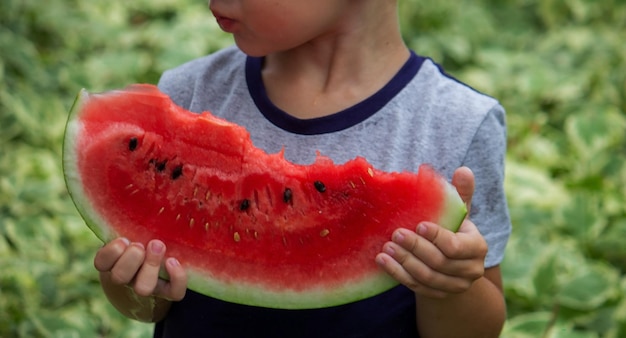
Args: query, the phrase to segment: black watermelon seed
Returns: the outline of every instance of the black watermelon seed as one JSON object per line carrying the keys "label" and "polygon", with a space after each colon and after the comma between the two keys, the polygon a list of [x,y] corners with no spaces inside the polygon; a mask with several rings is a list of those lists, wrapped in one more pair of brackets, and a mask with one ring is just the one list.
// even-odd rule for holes
{"label": "black watermelon seed", "polygon": [[245,199],[241,201],[239,208],[242,212],[243,211],[247,210],[250,206],[250,201],[247,199]]}
{"label": "black watermelon seed", "polygon": [[326,187],[324,183],[320,181],[316,181],[315,180],[314,185],[317,191],[321,192],[325,192],[326,191]]}
{"label": "black watermelon seed", "polygon": [[[155,168],[158,170],[156,171],[163,172],[166,168],[167,160],[166,160],[159,162],[155,162]],[[182,175],[182,172],[181,173]]]}
{"label": "black watermelon seed", "polygon": [[292,201],[293,197],[293,193],[291,189],[290,188],[286,188],[283,195],[283,200],[285,203],[289,203]]}
{"label": "black watermelon seed", "polygon": [[151,159],[149,162],[149,164],[154,165],[155,169],[159,172],[163,172],[166,168],[167,160],[160,161],[160,162],[155,159]]}
{"label": "black watermelon seed", "polygon": [[[183,167],[182,165],[178,165],[178,166],[174,168],[171,175],[171,179],[174,180],[178,179],[183,173]],[[157,164],[157,170],[159,170],[159,164]]]}
{"label": "black watermelon seed", "polygon": [[129,141],[128,145],[128,149],[131,151],[133,151],[137,149],[138,145],[138,139],[136,137],[132,137]]}

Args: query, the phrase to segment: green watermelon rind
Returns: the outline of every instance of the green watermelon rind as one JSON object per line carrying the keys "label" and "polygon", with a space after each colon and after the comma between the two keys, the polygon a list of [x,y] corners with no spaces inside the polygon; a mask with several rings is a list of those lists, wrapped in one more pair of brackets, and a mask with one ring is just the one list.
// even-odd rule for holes
{"label": "green watermelon rind", "polygon": [[82,126],[77,117],[83,105],[88,99],[90,95],[86,89],[82,89],[76,97],[71,108],[65,128],[65,133],[62,152],[64,177],[66,185],[71,198],[79,213],[87,225],[96,236],[104,242],[111,240],[113,236],[109,231],[107,227],[99,225],[108,224],[91,205],[88,201],[90,200],[86,195],[83,188],[83,183],[77,166],[76,140],[80,139],[76,136],[81,132]]}
{"label": "green watermelon rind", "polygon": [[353,284],[345,283],[339,287],[335,286],[331,289],[308,289],[304,292],[281,290],[275,292],[253,285],[240,283],[236,284],[225,283],[215,278],[207,278],[207,275],[190,268],[188,272],[188,284],[192,290],[224,301],[254,306],[296,310],[322,308],[343,305],[377,295],[400,284],[389,275],[384,273],[373,274],[364,279],[360,279]]}
{"label": "green watermelon rind", "polygon": [[467,215],[467,206],[461,198],[456,189],[453,185],[443,181],[445,196],[444,201],[445,203],[442,209],[442,213],[439,219],[438,224],[451,231],[457,232],[462,224]]}

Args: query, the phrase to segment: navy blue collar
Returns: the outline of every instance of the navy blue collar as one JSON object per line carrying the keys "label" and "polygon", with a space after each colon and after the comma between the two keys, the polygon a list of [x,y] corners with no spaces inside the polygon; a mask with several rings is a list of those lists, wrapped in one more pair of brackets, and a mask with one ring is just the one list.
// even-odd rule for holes
{"label": "navy blue collar", "polygon": [[411,52],[411,56],[390,82],[377,92],[360,103],[334,114],[318,118],[308,119],[300,119],[288,114],[277,107],[269,100],[261,75],[263,57],[248,57],[246,63],[246,78],[249,91],[253,100],[260,111],[269,121],[278,127],[292,133],[306,135],[324,134],[343,130],[353,126],[365,120],[377,112],[396,96],[416,75],[425,59]]}

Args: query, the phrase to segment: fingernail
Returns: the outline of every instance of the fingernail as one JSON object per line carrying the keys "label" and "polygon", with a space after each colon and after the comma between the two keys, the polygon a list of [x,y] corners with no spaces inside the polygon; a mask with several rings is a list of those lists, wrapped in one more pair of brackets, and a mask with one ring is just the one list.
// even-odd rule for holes
{"label": "fingernail", "polygon": [[400,243],[404,240],[405,236],[400,232],[402,231],[396,231],[393,236],[394,243],[395,242]]}
{"label": "fingernail", "polygon": [[172,267],[176,267],[180,266],[180,262],[175,258],[169,258],[167,261],[168,264]]}
{"label": "fingernail", "polygon": [[417,228],[417,233],[422,236],[426,235],[427,231],[427,228],[425,224],[421,223],[420,223]]}
{"label": "fingernail", "polygon": [[130,245],[135,246],[142,249],[143,250],[145,249],[144,245],[142,243],[138,242],[131,242]]}
{"label": "fingernail", "polygon": [[155,241],[154,241],[152,242],[151,243],[151,249],[152,253],[156,254],[160,254],[163,252],[164,248],[164,247],[163,243]]}
{"label": "fingernail", "polygon": [[384,252],[392,256],[395,255],[395,251],[390,245],[386,245],[384,248]]}
{"label": "fingernail", "polygon": [[119,238],[124,242],[127,246],[130,245],[131,241],[130,243],[130,240],[124,237]]}
{"label": "fingernail", "polygon": [[381,266],[386,264],[386,263],[383,257],[379,255],[375,259],[378,264],[381,265]]}

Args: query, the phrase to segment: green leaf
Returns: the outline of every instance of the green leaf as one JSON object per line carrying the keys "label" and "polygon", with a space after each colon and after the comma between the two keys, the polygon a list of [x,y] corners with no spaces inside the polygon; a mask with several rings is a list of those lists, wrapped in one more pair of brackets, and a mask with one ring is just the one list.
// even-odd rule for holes
{"label": "green leaf", "polygon": [[559,259],[557,249],[551,250],[544,250],[542,254],[534,265],[533,278],[533,285],[538,299],[546,299],[549,306],[552,302],[551,300],[559,286],[559,276],[557,272],[560,270],[559,265]]}
{"label": "green leaf", "polygon": [[565,232],[574,236],[584,243],[596,239],[603,231],[607,224],[606,216],[601,207],[601,197],[589,192],[581,191],[579,192],[573,192],[569,203],[562,209],[561,220]]}
{"label": "green leaf", "polygon": [[626,216],[613,222],[608,227],[608,229],[589,244],[591,251],[594,256],[609,262],[622,271],[626,271],[626,245],[624,245],[624,240],[626,237]]}
{"label": "green leaf", "polygon": [[582,113],[570,116],[566,122],[566,131],[569,139],[580,157],[582,161],[593,161],[596,157],[598,153],[602,153],[609,147],[616,144],[623,144],[626,139],[624,131],[626,128],[626,117],[615,107],[605,107],[599,106],[600,110],[588,110]]}
{"label": "green leaf", "polygon": [[535,312],[532,313],[521,315],[511,318],[506,322],[501,337],[504,338],[530,338],[543,337],[545,332],[547,331],[552,320],[553,314],[549,312]]}
{"label": "green leaf", "polygon": [[600,308],[603,304],[620,296],[619,281],[619,276],[616,270],[603,264],[589,264],[585,270],[574,276],[567,282],[562,287],[557,296],[559,303],[563,306],[582,311],[588,311]]}
{"label": "green leaf", "polygon": [[506,179],[505,184],[508,200],[514,205],[531,205],[536,208],[552,210],[568,202],[569,197],[565,187],[550,178],[548,173],[540,168],[526,165],[513,160],[509,159],[506,166]]}

